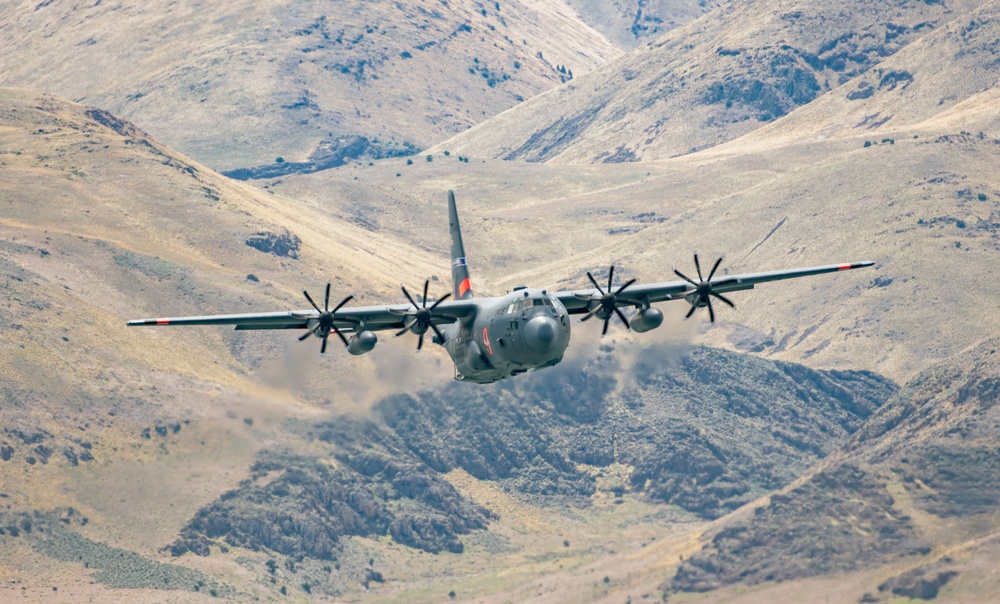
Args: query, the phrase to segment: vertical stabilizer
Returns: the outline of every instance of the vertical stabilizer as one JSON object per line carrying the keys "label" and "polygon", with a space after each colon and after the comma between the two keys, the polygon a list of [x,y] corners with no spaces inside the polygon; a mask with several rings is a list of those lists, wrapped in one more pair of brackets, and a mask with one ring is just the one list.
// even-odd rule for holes
{"label": "vertical stabilizer", "polygon": [[448,195],[450,232],[452,241],[451,253],[453,282],[453,295],[455,299],[467,299],[473,297],[466,258],[459,223],[454,194],[450,189]]}

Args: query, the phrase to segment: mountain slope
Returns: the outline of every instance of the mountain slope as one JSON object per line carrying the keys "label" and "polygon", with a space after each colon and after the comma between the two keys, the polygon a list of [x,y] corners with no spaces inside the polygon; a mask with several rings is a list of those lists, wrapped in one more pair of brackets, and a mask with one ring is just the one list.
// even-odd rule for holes
{"label": "mountain slope", "polygon": [[[687,333],[703,328],[705,341],[824,368],[856,368],[857,359],[868,359],[881,373],[901,381],[1000,330],[996,303],[1000,290],[991,273],[1000,241],[1000,183],[994,91],[987,91],[954,106],[933,119],[895,129],[886,124],[876,137],[863,128],[844,136],[805,141],[745,137],[706,151],[658,162],[581,166],[474,160],[467,163],[443,152],[409,166],[400,159],[272,181],[267,185],[292,197],[325,201],[331,188],[349,187],[350,204],[327,203],[337,216],[445,253],[436,204],[442,190],[455,189],[461,207],[467,253],[477,291],[494,294],[524,283],[554,290],[587,286],[586,271],[602,271],[614,263],[617,275],[652,282],[676,279],[671,269],[690,270],[693,250],[704,259],[726,256],[720,270],[737,273],[867,259],[878,263],[872,270],[772,284],[732,296],[738,309],[721,311],[719,323],[702,328],[702,320],[664,326],[663,330]],[[681,302],[663,305],[667,315],[680,319],[687,309]]]}
{"label": "mountain slope", "polygon": [[[735,139],[812,102],[904,48],[985,2],[873,4],[861,1],[835,5],[807,0],[761,4],[730,3],[567,85],[554,89],[436,147],[473,156],[484,156],[535,162],[622,162],[663,159],[709,147]],[[989,71],[989,61],[979,63]]]}
{"label": "mountain slope", "polygon": [[244,3],[209,6],[192,1],[164,6],[95,4],[84,8],[72,2],[19,2],[0,17],[0,39],[7,50],[0,59],[0,86],[29,87],[95,105],[137,123],[165,143],[217,169],[233,169],[273,162],[277,156],[299,161],[315,150],[351,135],[395,143],[382,152],[410,152],[455,133],[575,75],[580,75],[621,53],[563,3],[522,0],[491,4],[463,0],[426,6],[422,4],[357,2],[333,7],[310,2]]}
{"label": "mountain slope", "polygon": [[951,121],[976,133],[994,124],[977,120],[962,124],[960,115],[988,106],[996,95],[1000,73],[996,67],[998,55],[997,42],[1000,37],[1000,4],[989,2],[977,9],[957,17],[879,63],[877,67],[830,93],[799,109],[782,119],[759,129],[745,137],[744,144],[767,140],[771,142],[818,139],[839,136],[851,136],[863,132],[875,137],[884,132],[922,126],[925,122],[934,123]]}
{"label": "mountain slope", "polygon": [[840,450],[822,462],[812,477],[776,496],[747,518],[736,520],[716,532],[703,551],[684,563],[671,583],[672,590],[700,591],[735,582],[754,584],[764,581],[779,581],[906,560],[906,571],[869,589],[883,598],[902,596],[929,599],[978,559],[995,560],[995,549],[988,546],[997,537],[1000,494],[995,480],[998,418],[996,403],[1000,400],[999,340],[988,340],[952,360],[921,373],[896,394]]}
{"label": "mountain slope", "polygon": [[[298,289],[336,272],[337,293],[353,290],[386,300],[400,281],[431,272],[438,254],[342,220],[315,204],[233,182],[172,151],[131,124],[105,112],[31,92],[0,92],[0,172],[11,187],[2,199],[0,255],[6,304],[0,307],[0,494],[6,507],[0,515],[0,573],[33,596],[54,586],[78,599],[201,601],[218,594],[242,600],[283,594],[360,593],[362,584],[388,598],[399,593],[427,594],[423,586],[454,566],[468,593],[491,594],[509,584],[477,585],[485,570],[498,581],[512,568],[541,577],[555,545],[568,566],[602,559],[605,546],[684,533],[794,478],[850,434],[895,389],[891,382],[867,372],[824,372],[717,351],[604,344],[595,356],[580,346],[562,367],[490,388],[451,383],[449,368],[430,349],[414,355],[406,342],[386,343],[359,360],[335,350],[316,364],[315,342],[294,343],[293,334],[235,332],[224,329],[141,330],[124,327],[126,317],[301,307]],[[304,365],[284,377],[295,387],[276,386],[263,377],[286,345],[285,361]],[[341,417],[380,398],[373,419]],[[451,385],[424,388],[421,372]],[[630,525],[609,536],[607,517]],[[567,504],[580,511],[561,519]]]}
{"label": "mountain slope", "polygon": [[582,18],[620,48],[628,50],[662,36],[666,32],[689,22],[722,5],[721,1],[710,2],[702,0],[618,0],[611,2],[599,0],[567,0],[567,4],[576,9]]}

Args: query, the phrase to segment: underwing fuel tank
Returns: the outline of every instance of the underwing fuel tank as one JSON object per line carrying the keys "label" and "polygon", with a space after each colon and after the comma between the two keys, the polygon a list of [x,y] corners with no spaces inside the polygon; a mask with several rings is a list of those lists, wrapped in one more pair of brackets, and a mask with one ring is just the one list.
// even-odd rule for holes
{"label": "underwing fuel tank", "polygon": [[351,337],[348,342],[347,351],[356,356],[365,354],[371,351],[375,346],[378,339],[376,334],[370,330],[365,330]]}
{"label": "underwing fuel tank", "polygon": [[659,309],[653,308],[647,308],[638,312],[635,316],[630,319],[630,326],[633,331],[640,333],[652,330],[660,326],[663,321],[663,313]]}

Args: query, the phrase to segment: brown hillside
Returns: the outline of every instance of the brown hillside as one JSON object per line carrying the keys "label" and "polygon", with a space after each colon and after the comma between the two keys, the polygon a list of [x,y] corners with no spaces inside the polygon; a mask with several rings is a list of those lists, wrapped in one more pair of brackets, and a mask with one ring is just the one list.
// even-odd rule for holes
{"label": "brown hillside", "polygon": [[[934,34],[946,24],[987,2],[874,4],[860,1],[834,5],[824,2],[802,1],[766,3],[731,3],[571,83],[543,94],[437,147],[465,154],[535,162],[625,162],[666,158],[710,147],[739,137],[819,99],[832,90],[871,69],[915,41]],[[992,73],[988,50],[963,60]],[[892,79],[882,72],[876,85],[886,89]],[[988,85],[997,78],[995,74],[979,84]],[[933,97],[935,103],[951,92]],[[974,46],[965,41],[966,53]]]}
{"label": "brown hillside", "polygon": [[[467,596],[492,597],[547,578],[550,594],[570,588],[584,599],[625,594],[634,582],[623,573],[592,594],[586,570],[622,565],[646,583],[663,579],[658,554],[641,551],[655,540],[658,552],[689,552],[702,517],[713,517],[790,480],[853,431],[895,386],[873,374],[823,375],[733,353],[703,350],[686,360],[669,346],[631,368],[632,345],[591,355],[580,346],[559,372],[526,376],[508,389],[467,390],[430,349],[414,355],[411,340],[386,341],[370,357],[355,359],[336,349],[317,362],[316,342],[294,343],[291,334],[233,332],[227,329],[130,329],[122,324],[129,317],[302,307],[298,289],[333,277],[337,294],[357,293],[362,301],[394,299],[396,283],[439,273],[445,256],[338,217],[321,205],[234,183],[166,148],[129,123],[99,110],[40,95],[5,89],[0,97],[0,168],[6,183],[0,254],[6,303],[0,306],[0,574],[4,579],[0,599],[58,593],[72,601],[204,601],[215,595],[242,600],[292,594],[440,601],[443,574]],[[783,410],[761,406],[750,391],[733,399],[724,384],[747,379],[769,383],[767,397]],[[343,417],[392,389],[420,395],[383,399],[377,419]],[[346,207],[362,186],[349,178],[324,199],[329,208]],[[439,191],[423,202],[442,237],[443,196]],[[268,253],[251,246],[265,231],[287,244]],[[294,365],[281,381],[266,377],[280,357]],[[692,401],[704,410],[693,426],[680,425]],[[800,385],[827,403],[810,406],[797,395]],[[723,400],[729,406],[724,424],[712,421]],[[789,424],[775,434],[767,423],[780,416]],[[637,391],[632,379],[619,380],[623,367],[643,382]],[[648,452],[673,450],[670,464]],[[474,442],[489,438],[502,457]],[[746,452],[744,438],[768,445]],[[707,370],[714,389],[698,387]],[[719,474],[730,455],[741,461]],[[673,500],[690,512],[664,507]],[[225,539],[217,532],[233,522]]]}
{"label": "brown hillside", "polygon": [[810,140],[841,136],[854,136],[863,133],[874,138],[883,132],[918,126],[925,122],[936,125],[945,122],[976,134],[993,128],[997,117],[989,108],[997,94],[996,85],[1000,75],[996,68],[996,48],[1000,35],[1000,5],[992,2],[960,16],[879,63],[875,68],[783,118],[744,137],[744,142]]}
{"label": "brown hillside", "polygon": [[[521,283],[552,288],[584,287],[585,273],[616,264],[619,274],[648,282],[674,279],[671,268],[690,269],[693,250],[706,257],[725,256],[724,270],[743,272],[864,259],[877,261],[876,269],[765,286],[734,298],[739,307],[705,332],[706,341],[821,367],[857,367],[860,361],[900,381],[999,330],[997,307],[1000,287],[991,272],[1000,244],[1000,182],[996,114],[985,92],[918,126],[811,142],[736,141],[709,151],[664,161],[601,166],[558,166],[475,160],[466,163],[440,153],[407,166],[401,159],[272,181],[271,188],[293,197],[323,201],[343,219],[366,224],[372,231],[403,237],[442,254],[447,252],[438,200],[443,189],[457,190],[473,280],[480,292],[497,293]],[[351,191],[349,204],[339,205],[328,192],[342,186]],[[684,304],[667,305],[669,312],[683,315]]]}
{"label": "brown hillside", "polygon": [[723,2],[717,0],[710,2],[703,0],[618,0],[610,3],[602,0],[567,0],[567,4],[576,9],[582,18],[620,48],[629,49],[662,36],[665,32],[685,24],[721,6]]}
{"label": "brown hillside", "polygon": [[[331,220],[317,210],[230,181],[158,144],[132,125],[103,112],[49,97],[4,89],[0,97],[0,165],[4,182],[0,245],[5,301],[1,308],[0,376],[4,387],[3,426],[29,434],[46,432],[54,441],[44,445],[61,458],[63,447],[81,456],[80,437],[93,442],[93,456],[148,460],[140,430],[187,420],[206,420],[192,427],[191,438],[216,428],[245,443],[241,454],[252,454],[252,430],[231,432],[250,413],[272,414],[276,408],[305,409],[294,395],[261,384],[261,357],[276,357],[292,338],[285,333],[237,338],[228,329],[162,332],[125,329],[124,322],[133,317],[305,307],[301,287],[318,292],[329,278],[339,295],[346,283],[388,297],[396,284],[411,273],[428,274],[423,253],[404,244],[375,249],[361,229]],[[243,243],[261,234],[289,235],[298,249],[292,256],[267,253]],[[86,508],[84,493],[52,495],[51,506],[64,502]],[[314,372],[334,372],[350,361],[342,356]],[[95,517],[108,501],[89,503]],[[350,402],[328,394],[318,400]],[[311,352],[317,348],[312,341],[301,344]],[[34,498],[47,493],[27,488]],[[309,373],[299,372],[307,389]]]}
{"label": "brown hillside", "polygon": [[187,2],[165,6],[97,3],[83,8],[72,2],[24,2],[8,8],[0,18],[0,39],[5,50],[0,60],[0,84],[41,90],[101,107],[136,123],[167,144],[217,169],[238,168],[273,162],[278,155],[290,160],[302,160],[325,141],[328,146],[347,134],[424,148],[573,76],[579,76],[621,53],[563,2],[512,1],[492,4],[466,0],[446,3],[353,3],[324,6],[288,2],[211,5]]}
{"label": "brown hillside", "polygon": [[822,462],[811,477],[776,495],[752,514],[722,522],[702,551],[683,563],[669,589],[702,591],[733,583],[752,584],[792,580],[839,571],[854,571],[895,562],[873,578],[848,580],[881,601],[902,596],[930,600],[943,591],[949,601],[989,601],[996,578],[978,575],[981,565],[995,563],[1000,493],[997,483],[997,403],[1000,399],[999,340],[990,340],[918,375],[881,408],[842,450]]}

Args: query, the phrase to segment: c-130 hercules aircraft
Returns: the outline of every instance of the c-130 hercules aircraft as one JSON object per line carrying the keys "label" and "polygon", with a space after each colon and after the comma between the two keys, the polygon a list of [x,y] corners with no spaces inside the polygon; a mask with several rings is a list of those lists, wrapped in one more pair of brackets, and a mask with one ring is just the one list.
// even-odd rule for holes
{"label": "c-130 hercules aircraft", "polygon": [[[282,329],[306,329],[301,341],[313,335],[321,339],[320,353],[325,353],[330,332],[336,334],[350,353],[357,356],[372,351],[378,340],[376,331],[395,330],[398,337],[409,331],[418,336],[417,349],[421,350],[426,332],[433,331],[432,342],[444,346],[455,365],[455,379],[484,384],[560,363],[569,344],[571,328],[570,315],[583,314],[582,321],[595,317],[603,321],[602,335],[606,334],[613,315],[630,330],[643,333],[661,326],[664,314],[651,304],[672,300],[684,300],[691,305],[685,318],[690,318],[697,308],[707,308],[711,322],[715,321],[713,298],[729,306],[736,307],[724,294],[753,288],[760,283],[873,266],[870,261],[737,275],[714,276],[723,258],[717,260],[705,279],[696,253],[694,259],[697,281],[674,269],[682,280],[637,286],[632,278],[614,289],[614,266],[610,267],[606,289],[588,272],[593,289],[552,292],[520,286],[507,295],[483,298],[473,296],[453,191],[448,191],[449,217],[452,245],[453,291],[432,303],[427,300],[429,280],[425,284],[419,305],[403,285],[401,289],[409,304],[360,307],[345,307],[354,296],[347,296],[331,310],[328,282],[322,309],[306,291],[302,291],[313,309],[293,311],[132,320],[127,325],[235,325],[236,330]],[[626,317],[622,308],[634,307],[632,317]]]}

